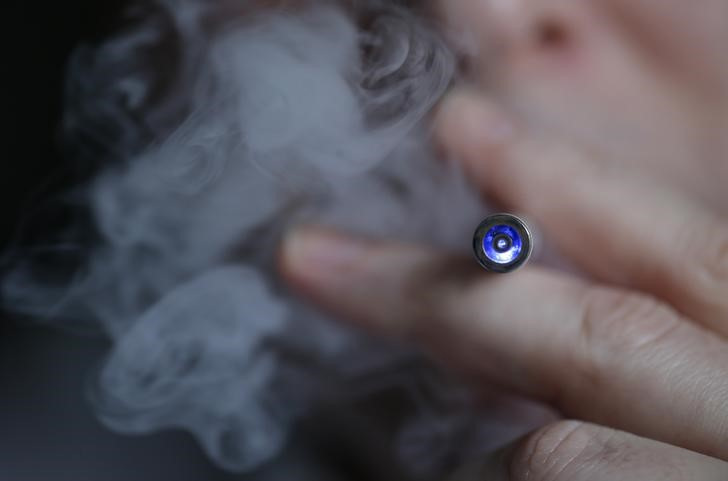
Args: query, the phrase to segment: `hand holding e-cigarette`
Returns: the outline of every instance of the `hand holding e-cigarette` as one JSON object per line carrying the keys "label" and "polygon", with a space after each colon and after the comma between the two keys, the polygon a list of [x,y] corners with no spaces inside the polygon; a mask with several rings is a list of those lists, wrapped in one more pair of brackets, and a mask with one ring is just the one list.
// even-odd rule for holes
{"label": "hand holding e-cigarette", "polygon": [[[317,229],[295,232],[285,244],[283,268],[290,281],[316,302],[374,332],[418,342],[441,360],[467,374],[474,383],[491,383],[550,404],[571,421],[555,422],[457,474],[457,480],[721,480],[728,479],[728,247],[728,144],[724,141],[728,119],[728,78],[725,59],[716,63],[717,38],[728,39],[727,2],[707,2],[701,7],[683,2],[528,2],[470,2],[462,0],[444,6],[451,20],[470,29],[477,48],[469,67],[482,75],[483,82],[454,90],[440,107],[436,124],[445,152],[462,163],[472,182],[506,211],[522,213],[535,222],[544,238],[575,264],[580,276],[531,264],[505,276],[483,271],[472,259],[456,257],[424,246],[358,239]],[[513,237],[485,240],[493,225],[488,225],[475,240],[486,262],[513,251]]]}

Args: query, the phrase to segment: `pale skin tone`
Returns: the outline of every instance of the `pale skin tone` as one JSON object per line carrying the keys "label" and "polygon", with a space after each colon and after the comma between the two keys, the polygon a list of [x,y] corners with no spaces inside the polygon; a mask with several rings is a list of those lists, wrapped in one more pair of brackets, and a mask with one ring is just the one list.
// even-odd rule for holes
{"label": "pale skin tone", "polygon": [[526,214],[542,228],[546,237],[585,274],[577,276],[532,265],[502,277],[482,272],[471,258],[460,258],[423,246],[359,238],[314,227],[294,231],[282,245],[281,270],[294,288],[319,306],[380,335],[405,337],[421,345],[476,383],[490,384],[549,404],[571,421],[556,421],[453,475],[456,480],[564,481],[659,480],[726,481],[728,470],[728,0],[492,0],[443,0],[438,14],[458,32],[468,32],[470,84],[456,87],[439,106],[434,119],[436,137],[444,152],[461,163],[478,190],[505,209]]}

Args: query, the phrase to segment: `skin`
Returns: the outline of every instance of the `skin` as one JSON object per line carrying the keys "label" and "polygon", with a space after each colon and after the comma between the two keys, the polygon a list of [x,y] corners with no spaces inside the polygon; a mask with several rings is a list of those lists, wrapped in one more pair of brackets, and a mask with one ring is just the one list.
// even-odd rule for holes
{"label": "skin", "polygon": [[728,478],[728,140],[728,0],[520,0],[443,0],[439,12],[449,31],[466,32],[468,51],[469,84],[456,87],[441,104],[434,121],[438,141],[449,156],[458,159],[482,193],[510,210],[525,214],[543,229],[545,237],[582,270],[583,277],[531,265],[510,275],[496,276],[480,271],[471,259],[461,259],[428,247],[360,238],[311,226],[291,233],[281,248],[281,271],[291,284],[314,303],[373,332],[417,342],[479,384],[490,383],[549,404],[574,421],[557,421],[453,474],[455,481],[490,480],[532,481],[671,480],[724,481]]}

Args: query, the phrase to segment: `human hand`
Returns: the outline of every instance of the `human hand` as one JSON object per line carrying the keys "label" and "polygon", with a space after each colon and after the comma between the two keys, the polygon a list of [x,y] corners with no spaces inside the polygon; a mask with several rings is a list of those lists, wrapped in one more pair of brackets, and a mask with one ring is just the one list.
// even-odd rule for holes
{"label": "human hand", "polygon": [[304,294],[335,313],[381,333],[411,339],[473,377],[552,404],[566,416],[627,431],[636,435],[578,422],[555,423],[537,432],[511,450],[506,464],[484,464],[479,477],[500,472],[504,479],[535,479],[551,473],[554,479],[669,479],[722,480],[728,476],[728,447],[728,269],[728,225],[717,215],[688,198],[620,170],[605,170],[583,153],[517,136],[496,146],[486,144],[489,111],[473,99],[455,98],[443,113],[468,126],[452,138],[481,188],[538,220],[550,238],[594,277],[620,288],[530,266],[505,277],[482,273],[471,259],[460,259],[419,246],[361,240],[317,229],[296,232],[286,241],[281,262],[286,276]]}
{"label": "human hand", "polygon": [[465,45],[465,58],[472,86],[486,91],[502,106],[517,113],[530,127],[575,141],[600,154],[597,160],[633,170],[658,182],[670,184],[717,208],[728,209],[728,161],[728,63],[725,48],[728,43],[728,0],[700,0],[693,2],[665,0],[444,0],[439,3],[456,41]]}
{"label": "human hand", "polygon": [[[357,239],[317,228],[296,232],[285,242],[282,257],[283,272],[293,285],[320,305],[373,331],[414,340],[479,382],[495,383],[506,389],[550,403],[571,420],[554,423],[458,474],[455,479],[648,480],[728,480],[728,326],[728,222],[723,214],[728,202],[728,147],[713,131],[724,124],[728,93],[726,78],[706,67],[700,80],[669,81],[684,86],[676,90],[662,86],[663,77],[644,65],[626,62],[634,52],[605,33],[601,40],[581,43],[596,49],[559,71],[538,53],[525,63],[533,68],[524,74],[520,63],[502,65],[506,77],[517,81],[485,97],[485,77],[474,87],[452,93],[438,111],[438,136],[447,151],[462,162],[476,186],[496,201],[535,220],[548,238],[589,276],[588,280],[533,266],[503,277],[482,273],[471,259],[461,259],[421,246]],[[585,81],[606,77],[619,95],[610,97],[611,89]],[[532,106],[517,106],[518,89],[534,102]],[[713,102],[686,100],[700,97],[710,83]],[[628,140],[618,128],[622,121],[636,129]],[[585,82],[569,102],[569,91],[578,79]],[[615,55],[597,56],[612,47]],[[676,60],[689,60],[670,50]]]}

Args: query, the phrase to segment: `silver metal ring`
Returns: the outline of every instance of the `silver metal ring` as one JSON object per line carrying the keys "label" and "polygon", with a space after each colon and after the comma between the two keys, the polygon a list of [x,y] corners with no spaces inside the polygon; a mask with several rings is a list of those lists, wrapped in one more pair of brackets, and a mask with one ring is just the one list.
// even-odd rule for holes
{"label": "silver metal ring", "polygon": [[488,216],[476,229],[473,240],[474,255],[482,267],[491,272],[500,273],[510,273],[522,266],[529,260],[533,250],[533,236],[525,221],[515,215],[504,213]]}

